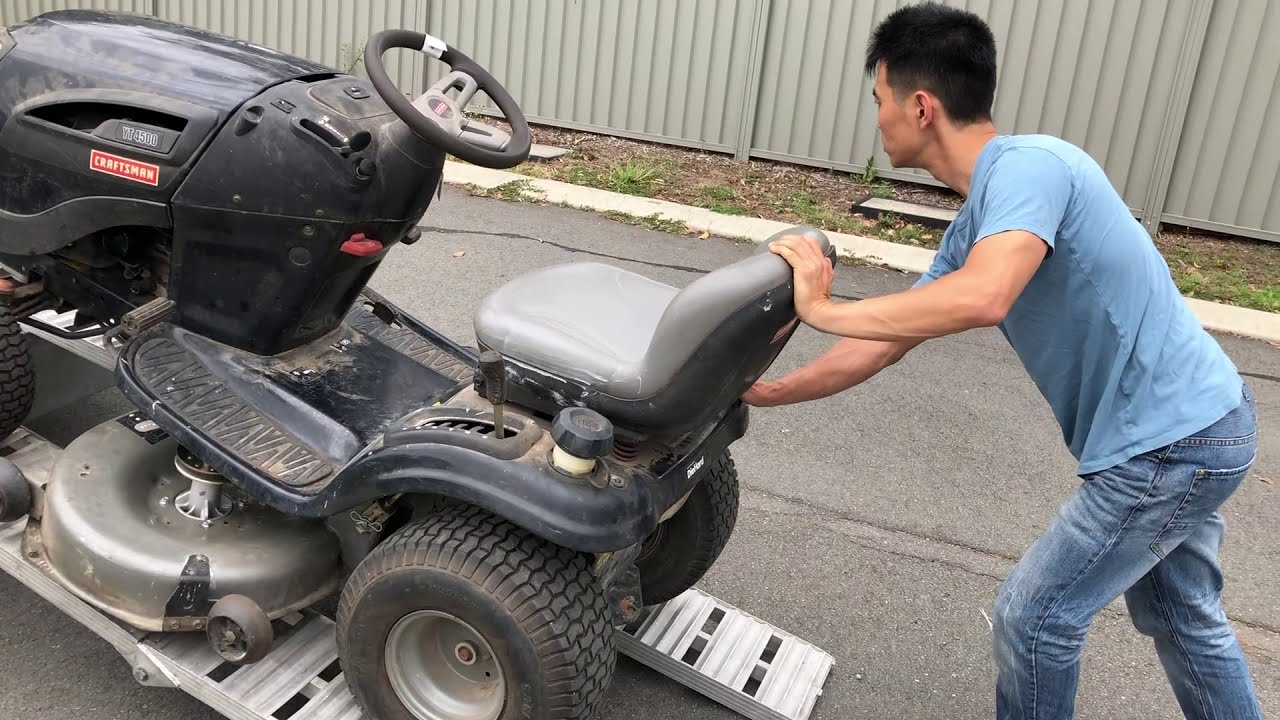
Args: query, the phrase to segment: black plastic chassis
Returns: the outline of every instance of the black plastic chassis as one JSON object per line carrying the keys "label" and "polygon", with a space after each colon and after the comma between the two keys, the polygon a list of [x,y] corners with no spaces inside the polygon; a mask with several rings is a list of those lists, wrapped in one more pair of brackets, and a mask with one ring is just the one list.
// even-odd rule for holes
{"label": "black plastic chassis", "polygon": [[311,345],[270,359],[251,355],[165,325],[132,339],[119,356],[115,380],[125,395],[163,429],[256,500],[292,516],[323,519],[398,494],[445,496],[483,507],[555,543],[584,552],[612,552],[636,545],[654,530],[663,514],[695,486],[702,474],[747,428],[747,408],[738,403],[676,447],[634,448],[603,460],[601,475],[587,479],[567,477],[551,467],[548,423],[515,406],[506,407],[508,439],[431,424],[433,417],[493,423],[493,415],[472,391],[475,355],[418,322],[374,292],[364,292],[373,308],[358,303],[340,329]]}

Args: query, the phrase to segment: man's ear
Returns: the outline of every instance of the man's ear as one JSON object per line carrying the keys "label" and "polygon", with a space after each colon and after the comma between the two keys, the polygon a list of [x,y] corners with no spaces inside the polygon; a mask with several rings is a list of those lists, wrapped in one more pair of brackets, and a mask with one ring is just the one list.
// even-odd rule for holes
{"label": "man's ear", "polygon": [[932,123],[935,119],[935,106],[933,98],[927,93],[921,90],[913,93],[911,104],[912,110],[916,117],[914,119],[922,126]]}

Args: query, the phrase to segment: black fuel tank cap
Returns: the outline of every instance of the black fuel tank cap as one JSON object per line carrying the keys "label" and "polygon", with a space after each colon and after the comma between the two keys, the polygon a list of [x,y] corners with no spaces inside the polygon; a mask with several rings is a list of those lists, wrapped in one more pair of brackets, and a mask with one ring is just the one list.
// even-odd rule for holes
{"label": "black fuel tank cap", "polygon": [[552,436],[557,445],[573,456],[585,459],[591,459],[605,456],[612,452],[614,436],[613,427],[609,420],[599,413],[588,408],[574,407],[562,410],[555,417],[552,428]]}

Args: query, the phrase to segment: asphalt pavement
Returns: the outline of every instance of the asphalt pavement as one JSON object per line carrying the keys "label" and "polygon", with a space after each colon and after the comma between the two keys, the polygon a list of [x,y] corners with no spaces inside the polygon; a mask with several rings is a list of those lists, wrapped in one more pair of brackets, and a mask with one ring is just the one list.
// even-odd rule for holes
{"label": "asphalt pavement", "polygon": [[[1047,407],[998,332],[989,329],[931,341],[865,385],[833,398],[803,405],[754,411],[749,435],[733,447],[744,491],[735,536],[702,588],[829,651],[836,664],[812,717],[816,720],[855,718],[993,718],[989,613],[999,581],[1080,482]],[[655,233],[568,209],[477,199],[448,188],[423,221],[430,228],[416,245],[396,249],[371,285],[420,318],[470,345],[472,310],[487,292],[529,269],[567,261],[603,261],[679,286],[757,250],[757,246]],[[137,687],[124,664],[107,645],[6,576],[0,578],[0,717],[25,720],[213,718],[220,717],[179,691]],[[1227,608],[1246,647],[1267,714],[1280,714],[1280,585],[1273,528],[1280,504],[1273,478],[1280,479],[1280,437],[1269,430],[1280,416],[1280,352],[1266,343],[1219,337],[1241,370],[1252,375],[1264,435],[1255,473],[1223,510],[1229,529],[1223,553]],[[1100,616],[1087,639],[1077,717],[1121,720],[1181,717],[1148,639],[1134,631],[1120,600]],[[712,702],[624,658],[601,717],[667,719],[736,717]],[[64,442],[85,426],[127,407],[112,390],[87,403],[40,420],[36,429]],[[884,269],[840,267],[834,292],[851,298],[905,289],[915,277]],[[780,374],[822,353],[834,340],[801,328],[770,374]]]}

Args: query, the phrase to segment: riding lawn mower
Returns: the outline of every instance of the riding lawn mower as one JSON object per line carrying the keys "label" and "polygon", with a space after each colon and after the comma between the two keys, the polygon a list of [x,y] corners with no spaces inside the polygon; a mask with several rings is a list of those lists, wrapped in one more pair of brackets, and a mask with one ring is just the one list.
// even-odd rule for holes
{"label": "riding lawn mower", "polygon": [[[474,313],[474,347],[447,338],[367,286],[392,248],[422,240],[419,223],[440,190],[446,154],[489,168],[512,168],[529,157],[531,130],[516,101],[491,74],[457,49],[419,31],[389,30],[372,35],[362,56],[369,80],[228,37],[151,18],[90,11],[45,14],[0,33],[0,435],[18,430],[32,408],[33,372],[22,325],[68,339],[97,337],[117,350],[114,384],[137,409],[75,437],[40,484],[0,458],[0,523],[25,523],[22,550],[29,562],[98,610],[138,630],[201,633],[225,662],[252,665],[271,652],[274,621],[337,595],[336,634],[345,681],[368,718],[585,718],[597,709],[615,668],[614,630],[693,587],[716,561],[735,526],[739,485],[729,446],[746,434],[748,411],[739,398],[772,364],[797,328],[789,265],[765,248],[678,289],[610,265],[579,261],[530,271],[493,291]],[[431,89],[411,100],[392,83],[382,59],[393,48],[424,53],[450,69]],[[482,90],[512,128],[507,133],[465,112]],[[54,328],[35,317],[46,310],[75,311],[74,326]],[[835,257],[820,231],[796,227],[819,241]]]}

